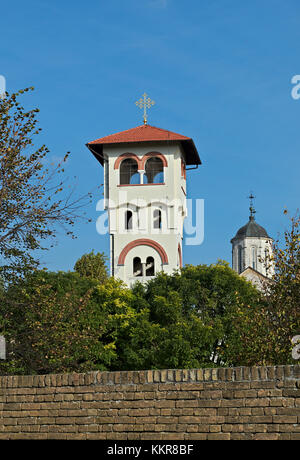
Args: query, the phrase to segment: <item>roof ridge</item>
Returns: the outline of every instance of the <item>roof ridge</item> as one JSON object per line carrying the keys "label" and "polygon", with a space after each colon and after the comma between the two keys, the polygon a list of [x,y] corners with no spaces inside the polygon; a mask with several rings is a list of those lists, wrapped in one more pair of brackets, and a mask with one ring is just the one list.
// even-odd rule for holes
{"label": "roof ridge", "polygon": [[92,141],[91,142],[91,143],[95,143],[98,141],[110,138],[116,136],[125,135],[133,131],[140,129],[147,129],[149,128],[157,130],[161,132],[170,136],[174,135],[178,136],[182,140],[188,140],[192,139],[188,137],[178,133],[151,125],[145,124],[136,127],[121,131],[104,136],[101,137]]}
{"label": "roof ridge", "polygon": [[[140,125],[134,128],[130,128],[122,131],[116,132],[118,133],[112,133],[101,137],[98,139],[103,139],[107,137],[113,136],[121,133],[125,133],[131,131],[131,130],[139,128],[144,126],[146,125]],[[98,140],[97,138],[96,140]]]}
{"label": "roof ridge", "polygon": [[175,134],[184,138],[189,139],[190,139],[189,137],[182,135],[173,131],[168,130],[161,128],[151,125],[146,125],[144,126],[148,126],[159,130],[163,132],[167,132],[170,133]]}
{"label": "roof ridge", "polygon": [[260,272],[249,265],[239,274],[241,275],[247,270],[249,269],[253,271],[258,274],[264,278],[268,279],[267,277]]}

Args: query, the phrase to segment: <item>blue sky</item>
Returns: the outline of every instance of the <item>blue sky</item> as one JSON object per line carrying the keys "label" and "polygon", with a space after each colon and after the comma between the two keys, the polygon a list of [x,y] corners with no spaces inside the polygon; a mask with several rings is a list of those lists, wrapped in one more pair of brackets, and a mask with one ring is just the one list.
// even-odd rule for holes
{"label": "blue sky", "polygon": [[[86,2],[74,0],[35,0],[17,1],[1,4],[0,55],[0,75],[5,76],[8,92],[34,85],[35,91],[23,101],[28,107],[40,107],[40,124],[43,130],[39,140],[48,146],[54,159],[64,156],[66,151],[72,151],[66,171],[70,177],[76,176],[78,192],[83,194],[103,182],[102,168],[86,148],[85,142],[142,124],[142,113],[133,103],[146,91],[156,102],[149,116],[149,124],[180,133],[193,138],[203,163],[198,170],[188,172],[188,197],[205,199],[205,238],[202,246],[184,246],[184,263],[213,263],[219,258],[231,261],[231,239],[239,228],[248,221],[248,196],[251,189],[256,196],[257,221],[274,237],[285,229],[288,220],[282,214],[286,206],[293,215],[299,206],[300,138],[300,101],[291,97],[291,78],[300,72],[300,4],[298,0],[187,0],[90,0]],[[99,215],[95,207],[100,194],[86,210],[92,220],[91,224],[78,224],[75,229],[78,238],[74,241],[59,234],[57,247],[42,255],[42,262],[51,270],[71,270],[79,257],[92,249],[109,253],[109,238],[98,235],[94,226]]]}

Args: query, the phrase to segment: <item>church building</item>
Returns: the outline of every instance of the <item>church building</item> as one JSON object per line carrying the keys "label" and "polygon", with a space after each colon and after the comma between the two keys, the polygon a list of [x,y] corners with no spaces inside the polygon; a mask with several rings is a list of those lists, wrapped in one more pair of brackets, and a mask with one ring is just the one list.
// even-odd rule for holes
{"label": "church building", "polygon": [[274,275],[274,265],[272,259],[272,246],[273,240],[268,234],[266,230],[255,221],[255,214],[256,212],[253,206],[253,201],[254,197],[251,193],[250,198],[250,213],[249,220],[246,225],[245,225],[238,230],[235,236],[231,241],[232,247],[232,267],[235,271],[260,288]]}
{"label": "church building", "polygon": [[129,286],[138,280],[146,281],[162,270],[170,275],[176,269],[180,269],[182,265],[183,222],[187,214],[186,197],[186,172],[189,168],[193,169],[202,163],[192,138],[149,125],[145,116],[143,125],[89,142],[87,146],[104,169],[104,194],[105,208],[108,212],[110,240],[110,259],[111,275],[122,280]]}

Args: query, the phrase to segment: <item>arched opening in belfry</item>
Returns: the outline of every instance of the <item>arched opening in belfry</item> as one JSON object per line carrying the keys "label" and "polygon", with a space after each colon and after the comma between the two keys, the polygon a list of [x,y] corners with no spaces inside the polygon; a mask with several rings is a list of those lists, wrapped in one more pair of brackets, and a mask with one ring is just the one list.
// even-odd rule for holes
{"label": "arched opening in belfry", "polygon": [[143,269],[141,261],[142,260],[138,257],[134,257],[133,262],[133,276],[138,277],[143,275]]}
{"label": "arched opening in belfry", "polygon": [[163,183],[164,181],[163,162],[160,158],[156,157],[152,157],[154,158],[149,158],[146,163],[145,168],[144,183]]}
{"label": "arched opening in belfry", "polygon": [[138,172],[138,166],[137,161],[131,158],[127,159],[123,160],[120,166],[120,185],[140,184],[140,176]]}
{"label": "arched opening in belfry", "polygon": [[154,258],[150,256],[146,258],[146,276],[154,276],[155,274],[155,267]]}

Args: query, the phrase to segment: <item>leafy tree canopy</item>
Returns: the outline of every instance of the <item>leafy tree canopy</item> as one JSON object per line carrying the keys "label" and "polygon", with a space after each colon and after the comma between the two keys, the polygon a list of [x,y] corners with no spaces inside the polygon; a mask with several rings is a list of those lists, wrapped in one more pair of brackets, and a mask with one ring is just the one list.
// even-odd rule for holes
{"label": "leafy tree canopy", "polygon": [[73,187],[68,187],[64,175],[64,167],[69,156],[69,152],[64,155],[60,163],[53,167],[49,167],[49,151],[45,145],[35,146],[34,142],[41,130],[38,126],[37,115],[38,109],[25,110],[19,102],[23,94],[34,88],[28,88],[10,95],[6,92],[6,97],[0,99],[0,254],[5,263],[0,268],[0,274],[3,279],[12,279],[37,266],[38,261],[33,252],[39,249],[45,249],[44,241],[55,237],[58,226],[62,227],[67,234],[73,236],[72,227],[76,219],[80,217],[79,208],[85,205],[88,194],[84,197],[74,198]]}
{"label": "leafy tree canopy", "polygon": [[108,278],[108,274],[107,265],[108,257],[103,253],[97,253],[95,254],[93,250],[92,252],[83,255],[75,264],[74,269],[80,276],[94,279],[103,282]]}
{"label": "leafy tree canopy", "polygon": [[0,306],[0,317],[2,321],[2,329],[8,343],[8,362],[1,363],[2,372],[25,373],[54,373],[58,372],[87,371],[94,369],[108,369],[117,357],[116,344],[119,333],[134,313],[130,307],[132,293],[113,278],[109,280],[103,285],[91,278],[83,277],[76,273],[36,271],[24,280],[19,281],[17,285],[9,288]]}

